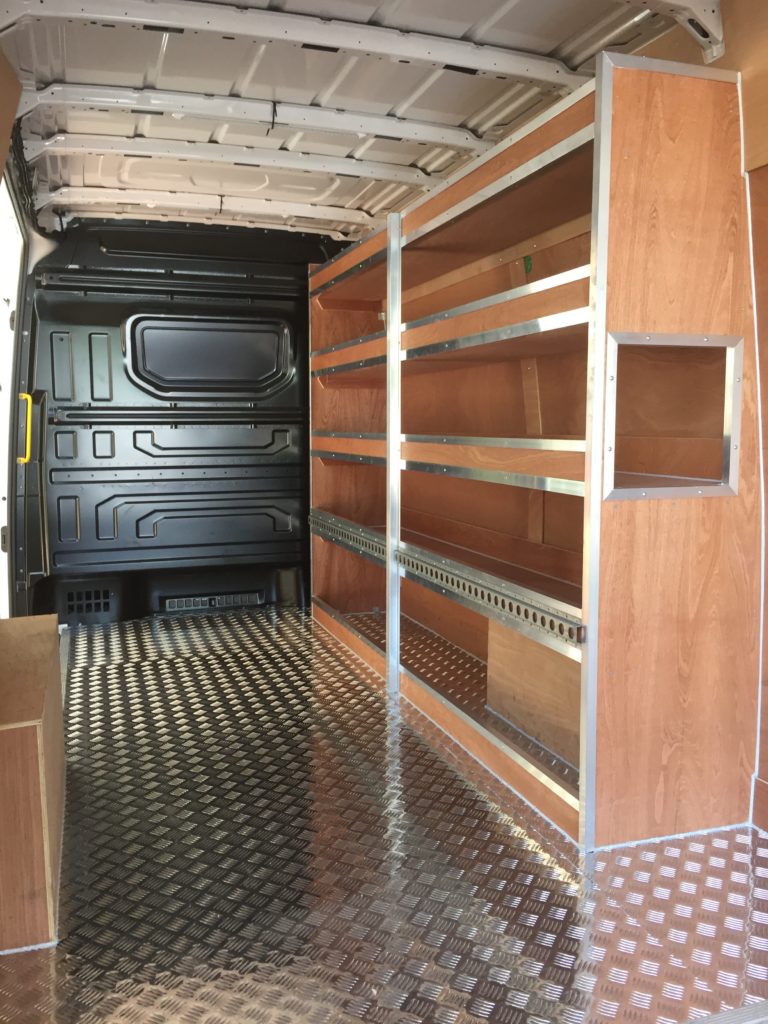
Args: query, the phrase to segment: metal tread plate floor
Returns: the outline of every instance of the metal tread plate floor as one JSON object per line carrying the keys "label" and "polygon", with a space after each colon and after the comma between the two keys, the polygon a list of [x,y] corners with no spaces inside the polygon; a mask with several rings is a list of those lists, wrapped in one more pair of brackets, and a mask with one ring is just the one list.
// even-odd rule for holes
{"label": "metal tread plate floor", "polygon": [[678,1022],[757,1002],[768,995],[768,838],[744,829],[599,854],[579,864],[574,846],[405,704],[401,716],[388,711],[374,676],[302,612],[262,610],[198,617],[157,619],[78,631],[72,634],[67,702],[68,738],[67,804],[59,947],[0,958],[0,1020],[23,1024],[231,1024],[330,1024],[354,1020],[383,1024]]}

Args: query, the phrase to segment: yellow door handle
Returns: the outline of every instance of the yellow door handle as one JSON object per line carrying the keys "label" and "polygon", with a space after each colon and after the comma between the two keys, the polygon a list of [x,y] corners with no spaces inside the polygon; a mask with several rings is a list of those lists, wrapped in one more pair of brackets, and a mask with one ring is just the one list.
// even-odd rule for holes
{"label": "yellow door handle", "polygon": [[17,456],[17,464],[25,464],[29,462],[31,458],[32,438],[32,420],[33,400],[31,394],[25,393],[19,393],[19,400],[26,402],[25,435],[25,452],[24,456]]}

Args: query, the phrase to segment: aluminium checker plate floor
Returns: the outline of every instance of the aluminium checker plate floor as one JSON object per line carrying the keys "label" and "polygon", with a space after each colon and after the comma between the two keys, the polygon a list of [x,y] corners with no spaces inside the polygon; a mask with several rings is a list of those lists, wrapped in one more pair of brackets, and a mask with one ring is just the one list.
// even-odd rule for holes
{"label": "aluminium checker plate floor", "polygon": [[763,1020],[758,1003],[768,995],[768,837],[743,829],[632,847],[578,861],[573,845],[408,707],[389,714],[372,675],[302,612],[261,610],[199,617],[155,619],[76,631],[72,636],[69,673],[67,806],[59,947],[0,958],[0,1020],[24,1024],[241,1024],[326,1024],[364,1021],[373,1024],[547,1024],[680,1023],[745,1005],[750,1019]]}

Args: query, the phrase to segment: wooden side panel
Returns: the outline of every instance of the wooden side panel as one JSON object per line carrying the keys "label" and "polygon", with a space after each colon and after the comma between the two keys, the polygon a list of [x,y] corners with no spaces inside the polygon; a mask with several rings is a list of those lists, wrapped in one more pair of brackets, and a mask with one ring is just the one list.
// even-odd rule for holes
{"label": "wooden side panel", "polygon": [[322,295],[311,299],[311,348],[313,352],[380,331],[383,325],[379,312],[374,310],[365,310],[324,308]]}
{"label": "wooden side panel", "polygon": [[39,725],[28,725],[17,728],[10,727],[0,730],[0,951],[21,948],[50,941],[53,937],[50,924],[46,863],[44,849],[44,825],[39,767]]}
{"label": "wooden side panel", "polygon": [[404,375],[402,386],[402,429],[405,434],[508,437],[525,436],[526,428],[522,405],[522,385],[519,359],[497,363],[476,363],[454,368],[416,374]]}
{"label": "wooden side panel", "polygon": [[580,664],[532,640],[494,620],[489,620],[487,705],[524,732],[534,737],[550,750],[574,765],[579,764],[579,740],[581,673]]}
{"label": "wooden side panel", "polygon": [[739,496],[725,498],[603,502],[600,538],[600,599],[598,671],[596,835],[598,846],[743,822],[749,815],[750,777],[753,769],[757,694],[760,524],[754,343],[751,315],[745,193],[740,171],[739,105],[736,86],[687,77],[632,70],[614,71],[607,326],[612,331],[744,335],[745,351]]}
{"label": "wooden side panel", "polygon": [[456,602],[410,580],[404,579],[401,582],[401,608],[402,614],[444,637],[471,654],[485,661],[488,654],[488,618],[460,605]]}
{"label": "wooden side panel", "polygon": [[327,385],[328,377],[312,378],[311,385],[311,410],[313,431],[325,431],[371,433],[386,433],[386,393],[384,387],[341,388]]}
{"label": "wooden side panel", "polygon": [[331,454],[337,453],[355,456],[369,457],[386,460],[386,442],[382,439],[358,438],[345,438],[313,437],[311,444],[313,453],[325,452]]}
{"label": "wooden side panel", "polygon": [[385,575],[383,567],[319,537],[312,537],[312,596],[319,597],[341,613],[368,612],[375,610],[383,611],[385,607]]}
{"label": "wooden side panel", "polygon": [[386,472],[384,466],[330,461],[312,458],[312,491],[311,502],[313,507],[351,520],[364,526],[383,526],[386,518]]}
{"label": "wooden side panel", "polygon": [[363,342],[357,345],[351,346],[332,352],[315,352],[311,359],[311,367],[313,371],[326,368],[352,364],[365,360],[386,356],[386,339],[382,337]]}
{"label": "wooden side panel", "polygon": [[519,448],[495,448],[489,445],[469,446],[454,444],[447,445],[416,442],[405,442],[401,448],[402,458],[408,461],[462,468],[515,473],[580,481],[584,480],[584,454],[579,452],[559,451]]}
{"label": "wooden side panel", "polygon": [[61,850],[64,811],[65,761],[61,673],[59,659],[58,631],[54,631],[49,639],[48,646],[50,651],[49,672],[49,682],[44,713],[40,731],[40,772],[43,788],[43,810],[47,852],[47,877],[50,933],[54,937],[57,933],[59,884],[60,880]]}
{"label": "wooden side panel", "polygon": [[11,132],[15,118],[21,91],[21,87],[14,72],[1,50],[0,52],[0,178],[4,170],[10,144]]}
{"label": "wooden side panel", "polygon": [[[761,0],[721,0],[721,7],[726,47],[724,56],[709,66],[742,71],[745,139],[745,160],[748,171],[768,164],[768,63],[765,58],[768,41],[768,6]],[[649,57],[700,65],[704,64],[703,50],[682,27],[677,27],[643,49],[642,54]]]}

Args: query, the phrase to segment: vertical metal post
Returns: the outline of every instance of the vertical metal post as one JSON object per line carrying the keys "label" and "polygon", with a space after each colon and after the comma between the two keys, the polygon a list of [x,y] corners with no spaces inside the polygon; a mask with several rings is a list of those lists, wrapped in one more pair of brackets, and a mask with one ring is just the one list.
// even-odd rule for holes
{"label": "vertical metal post", "polygon": [[386,529],[386,604],[387,694],[389,699],[398,697],[400,688],[400,588],[399,567],[396,556],[400,538],[400,492],[401,378],[400,346],[402,313],[401,306],[402,266],[401,233],[401,218],[399,213],[388,214],[387,283],[387,518]]}

